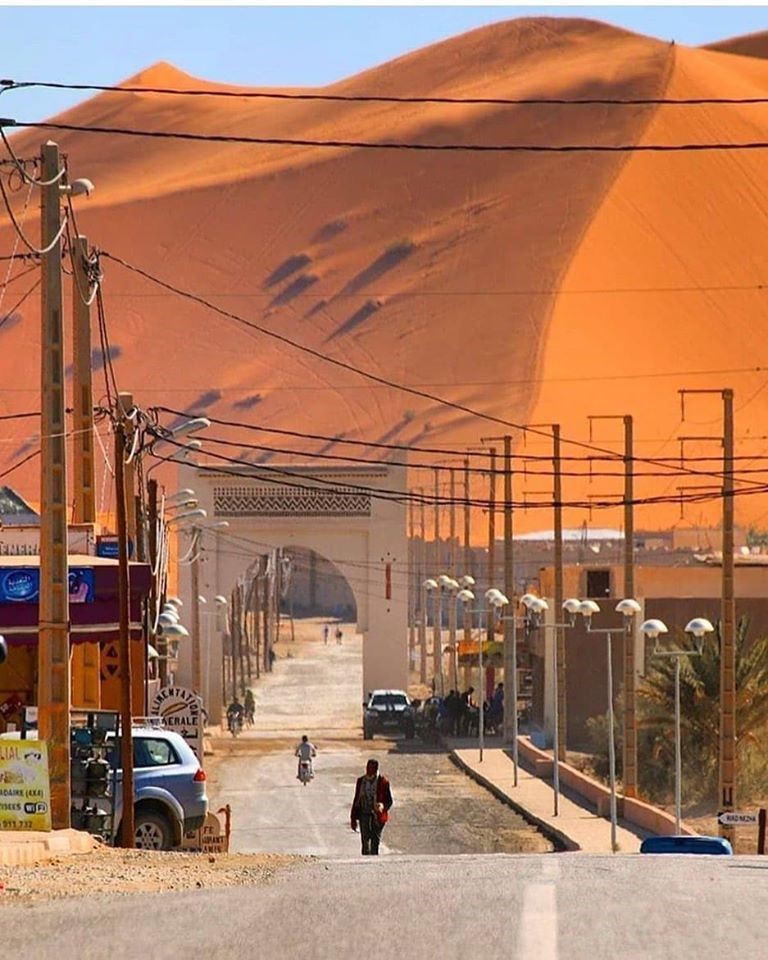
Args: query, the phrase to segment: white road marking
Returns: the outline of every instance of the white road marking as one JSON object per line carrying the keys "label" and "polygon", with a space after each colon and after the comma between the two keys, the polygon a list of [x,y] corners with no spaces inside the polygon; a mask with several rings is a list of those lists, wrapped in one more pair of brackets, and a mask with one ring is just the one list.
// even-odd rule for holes
{"label": "white road marking", "polygon": [[[557,960],[557,890],[555,882],[537,882],[527,886],[524,892],[517,945],[516,960]],[[542,864],[542,879],[555,881],[559,873],[559,863],[555,856],[544,860]]]}

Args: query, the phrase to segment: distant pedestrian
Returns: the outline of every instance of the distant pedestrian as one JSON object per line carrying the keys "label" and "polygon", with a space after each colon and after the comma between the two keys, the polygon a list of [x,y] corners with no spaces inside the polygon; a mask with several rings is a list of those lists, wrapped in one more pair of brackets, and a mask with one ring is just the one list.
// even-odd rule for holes
{"label": "distant pedestrian", "polygon": [[393,803],[390,784],[387,778],[379,774],[379,762],[375,759],[368,759],[365,774],[357,779],[354,797],[350,815],[351,830],[356,831],[359,822],[363,855],[378,855],[381,833],[388,819],[388,813]]}
{"label": "distant pedestrian", "polygon": [[341,628],[337,627],[335,634],[336,641],[337,645],[342,645],[342,636],[343,636]]}
{"label": "distant pedestrian", "polygon": [[324,644],[327,645],[328,643],[329,635],[330,631],[329,626],[326,622],[323,627],[323,634]]}

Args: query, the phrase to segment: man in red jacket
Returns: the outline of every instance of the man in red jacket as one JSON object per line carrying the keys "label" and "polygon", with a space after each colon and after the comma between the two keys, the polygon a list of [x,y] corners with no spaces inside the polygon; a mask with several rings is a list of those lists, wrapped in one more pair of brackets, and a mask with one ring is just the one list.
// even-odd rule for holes
{"label": "man in red jacket", "polygon": [[389,780],[378,772],[379,764],[376,759],[369,759],[366,765],[366,774],[357,779],[355,793],[350,816],[352,830],[356,832],[359,821],[363,855],[378,855],[382,829],[388,818],[388,812],[393,802]]}

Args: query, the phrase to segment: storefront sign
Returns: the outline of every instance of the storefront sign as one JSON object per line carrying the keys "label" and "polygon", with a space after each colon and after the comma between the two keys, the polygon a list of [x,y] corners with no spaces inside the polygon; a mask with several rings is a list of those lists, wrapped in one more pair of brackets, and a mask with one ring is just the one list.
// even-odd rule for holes
{"label": "storefront sign", "polygon": [[[13,567],[11,568],[0,568],[0,603],[33,603],[38,601],[40,581],[40,567]],[[87,567],[70,567],[68,572],[69,582],[69,603],[94,602],[95,592],[94,569]]]}
{"label": "storefront sign", "polygon": [[37,740],[0,740],[0,830],[51,830],[50,799],[50,786],[46,742]]}
{"label": "storefront sign", "polygon": [[162,717],[165,727],[183,736],[194,752],[202,766],[203,760],[203,726],[202,697],[185,687],[163,687],[156,695],[152,704],[152,714]]}
{"label": "storefront sign", "polygon": [[[119,559],[119,544],[118,537],[114,535],[98,535],[96,538],[96,556],[104,558]],[[133,542],[129,537],[128,542],[128,552],[129,560],[133,555]]]}

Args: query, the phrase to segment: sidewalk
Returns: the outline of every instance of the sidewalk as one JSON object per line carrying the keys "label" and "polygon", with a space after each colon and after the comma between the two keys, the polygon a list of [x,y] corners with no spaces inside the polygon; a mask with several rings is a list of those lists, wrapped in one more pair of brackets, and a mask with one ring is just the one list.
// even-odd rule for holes
{"label": "sidewalk", "polygon": [[[519,766],[518,785],[514,787],[514,766],[511,756],[501,747],[484,748],[483,761],[479,761],[478,746],[463,746],[462,741],[449,741],[450,755],[462,769],[503,801],[508,803],[545,834],[566,849],[601,854],[610,853],[610,820],[596,815],[592,810],[569,799],[561,789],[559,797],[559,816],[553,816],[554,790],[548,781],[535,776]],[[620,854],[638,852],[643,834],[633,832],[619,820],[617,831],[617,842]]]}
{"label": "sidewalk", "polygon": [[103,846],[93,836],[85,832],[72,829],[49,831],[0,831],[0,865],[7,866],[29,865],[40,861],[73,854],[86,854]]}

